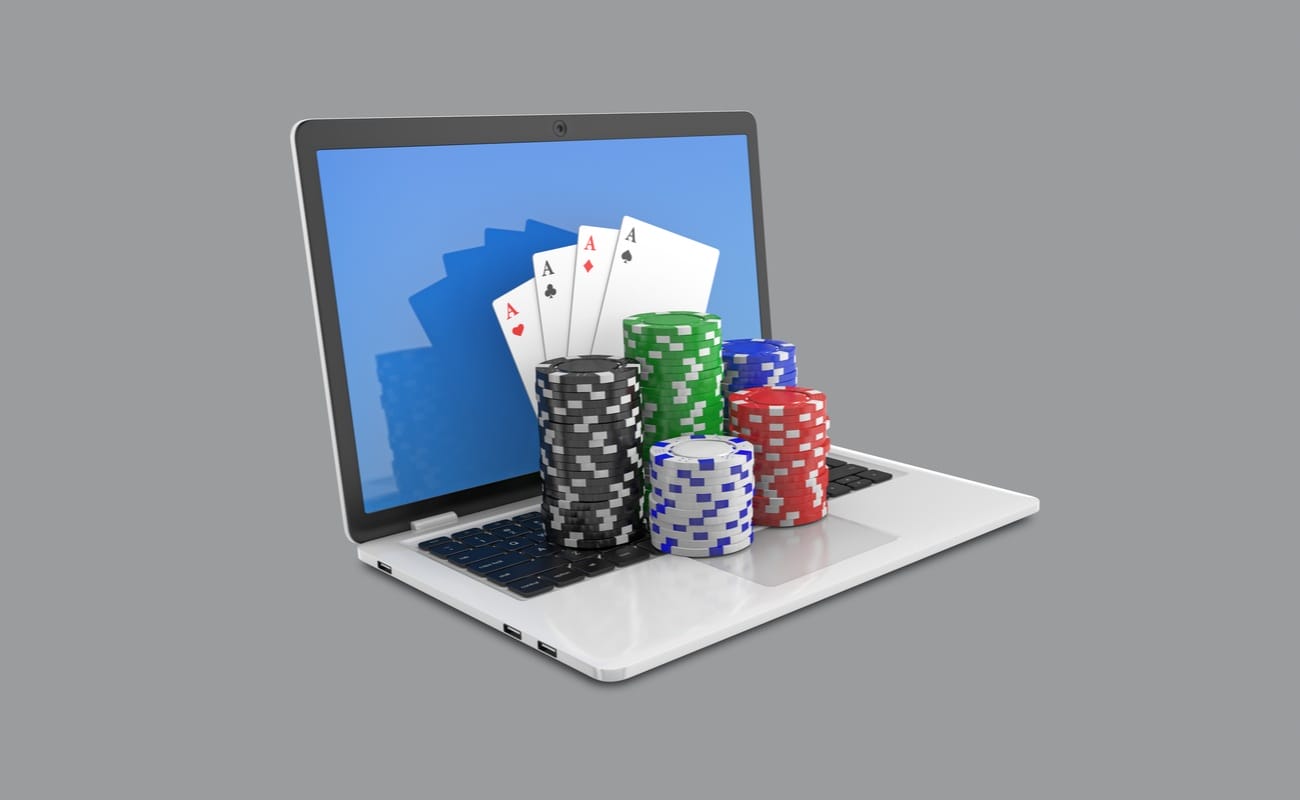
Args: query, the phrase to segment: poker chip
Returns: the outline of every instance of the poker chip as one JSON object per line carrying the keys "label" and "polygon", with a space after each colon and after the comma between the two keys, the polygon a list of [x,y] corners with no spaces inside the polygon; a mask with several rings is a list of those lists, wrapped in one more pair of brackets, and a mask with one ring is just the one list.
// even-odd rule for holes
{"label": "poker chip", "polygon": [[726,545],[720,545],[704,548],[690,547],[685,543],[677,544],[678,540],[674,537],[662,537],[660,541],[655,541],[655,534],[651,533],[651,540],[661,552],[688,557],[713,557],[726,555],[746,549],[753,542],[753,534],[738,541],[733,541]]}
{"label": "poker chip", "polygon": [[791,343],[774,339],[752,338],[748,339],[732,339],[722,342],[724,358],[730,364],[745,365],[757,362],[793,362],[795,358],[795,346]]}
{"label": "poker chip", "polygon": [[556,536],[548,535],[548,541],[555,546],[585,550],[597,550],[610,548],[631,543],[645,538],[644,532],[639,530],[630,533],[594,538]]}
{"label": "poker chip", "polygon": [[611,388],[619,382],[639,377],[640,365],[633,359],[604,356],[582,356],[575,358],[558,358],[542,362],[536,366],[537,381],[555,390],[572,390],[578,387],[602,389]]}
{"label": "poker chip", "polygon": [[596,550],[625,544],[645,534],[643,515],[644,489],[640,364],[633,359],[597,355],[548,360],[536,366],[536,389],[538,406],[539,472],[542,481],[541,508],[547,540],[557,546]]}
{"label": "poker chip", "polygon": [[717,434],[694,434],[657,441],[648,447],[647,488],[647,517],[651,544],[664,552],[695,557],[721,555],[741,549],[752,540],[754,483],[753,479],[754,449],[745,439]]}
{"label": "poker chip", "polygon": [[[830,447],[829,426],[825,394],[815,389],[793,385],[789,386],[758,386],[732,392],[728,396],[729,406],[728,431],[752,444],[755,455],[753,468],[755,489],[752,501],[754,524],[787,528],[824,519],[829,506],[828,484],[829,474],[825,459]],[[765,346],[755,344],[742,350],[747,353],[756,348],[766,354]]]}
{"label": "poker chip", "polygon": [[697,337],[712,333],[720,337],[722,324],[720,317],[704,312],[682,311],[635,314],[624,320],[624,331],[631,334],[641,334]]}

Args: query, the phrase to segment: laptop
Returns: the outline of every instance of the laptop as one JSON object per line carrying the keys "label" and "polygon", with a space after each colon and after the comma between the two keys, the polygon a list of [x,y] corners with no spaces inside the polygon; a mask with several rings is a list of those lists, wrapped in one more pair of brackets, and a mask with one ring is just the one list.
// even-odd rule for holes
{"label": "laptop", "polygon": [[[720,250],[707,310],[722,318],[725,338],[780,337],[770,324],[755,119],[745,112],[306,120],[293,127],[292,140],[345,530],[361,562],[456,609],[549,658],[600,681],[624,680],[1037,512],[1038,499],[854,450],[847,441],[830,447],[829,516],[798,528],[756,528],[751,547],[712,559],[663,554],[642,541],[597,552],[550,547],[541,523],[537,420],[530,405],[511,400],[520,391],[518,373],[488,308],[493,298],[531,276],[530,254],[573,244],[580,223],[617,227],[625,214],[671,229]],[[509,586],[482,568],[488,553],[520,553]],[[829,417],[854,414],[855,398],[831,395]],[[529,592],[515,591],[530,569]]]}

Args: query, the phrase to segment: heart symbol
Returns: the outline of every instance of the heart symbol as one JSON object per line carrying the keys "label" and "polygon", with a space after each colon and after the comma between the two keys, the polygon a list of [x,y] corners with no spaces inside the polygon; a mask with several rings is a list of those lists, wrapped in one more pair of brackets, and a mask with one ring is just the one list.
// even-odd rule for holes
{"label": "heart symbol", "polygon": [[593,268],[593,264],[589,259],[584,263],[583,267],[586,272],[590,272]]}
{"label": "heart symbol", "polygon": [[511,329],[512,333],[517,336],[521,336],[524,330],[524,324],[520,323]]}

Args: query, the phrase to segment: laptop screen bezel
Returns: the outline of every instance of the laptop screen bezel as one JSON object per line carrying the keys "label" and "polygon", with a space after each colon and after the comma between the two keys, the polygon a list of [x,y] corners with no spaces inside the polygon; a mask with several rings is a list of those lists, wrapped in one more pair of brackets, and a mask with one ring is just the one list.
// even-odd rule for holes
{"label": "laptop screen bezel", "polygon": [[[761,334],[771,336],[755,119],[748,111],[727,112],[415,118],[309,119],[296,124],[292,136],[306,244],[315,298],[320,344],[331,417],[339,483],[348,537],[357,544],[409,529],[412,522],[453,511],[461,516],[538,495],[540,485],[536,472],[457,492],[373,512],[365,511],[328,242],[317,155],[321,150],[471,144],[737,135],[747,136]],[[555,130],[560,119],[567,128],[562,137]]]}

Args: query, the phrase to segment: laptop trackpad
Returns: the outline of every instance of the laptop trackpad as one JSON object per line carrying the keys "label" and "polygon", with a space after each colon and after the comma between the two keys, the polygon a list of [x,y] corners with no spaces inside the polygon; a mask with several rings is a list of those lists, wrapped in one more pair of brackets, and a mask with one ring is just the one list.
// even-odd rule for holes
{"label": "laptop trackpad", "polygon": [[698,560],[717,568],[764,585],[776,586],[893,541],[896,537],[858,523],[832,515],[820,522],[793,528],[770,528],[759,531],[750,547],[735,554]]}

